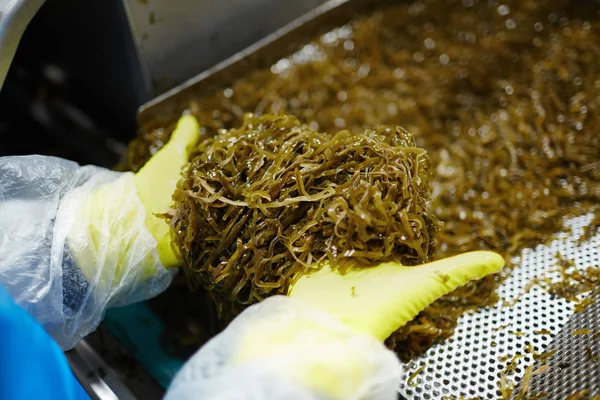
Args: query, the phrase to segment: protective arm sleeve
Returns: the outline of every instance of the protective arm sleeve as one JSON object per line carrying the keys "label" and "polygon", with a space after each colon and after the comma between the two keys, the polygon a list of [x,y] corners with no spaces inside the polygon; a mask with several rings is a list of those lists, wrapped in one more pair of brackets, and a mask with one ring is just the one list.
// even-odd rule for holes
{"label": "protective arm sleeve", "polygon": [[241,398],[251,400],[343,400],[361,399],[380,400],[395,400],[397,396],[397,385],[403,372],[401,365],[395,354],[389,350],[374,336],[356,331],[329,314],[310,306],[304,300],[275,295],[247,309],[222,332],[201,348],[184,366],[176,376],[164,400],[190,400],[194,399],[231,400]]}
{"label": "protective arm sleeve", "polygon": [[156,248],[158,243],[145,227],[146,213],[135,190],[134,175],[130,173],[119,173],[92,166],[80,166],[73,162],[48,156],[0,157],[0,283],[23,309],[37,320],[64,350],[70,349],[83,337],[95,329],[100,322],[107,307],[124,305],[149,298],[162,292],[169,284],[175,271],[162,268]]}

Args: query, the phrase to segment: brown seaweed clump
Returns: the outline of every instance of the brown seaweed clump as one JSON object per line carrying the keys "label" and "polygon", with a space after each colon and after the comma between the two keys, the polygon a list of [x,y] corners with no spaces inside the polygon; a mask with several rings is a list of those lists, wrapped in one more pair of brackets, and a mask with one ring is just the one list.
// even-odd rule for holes
{"label": "brown seaweed clump", "polygon": [[[600,223],[600,10],[597,2],[561,0],[415,0],[390,2],[385,6],[373,1],[375,9],[330,32],[307,39],[299,57],[291,54],[271,67],[254,69],[222,88],[207,95],[200,94],[188,106],[209,138],[220,130],[240,126],[245,112],[293,114],[316,131],[334,133],[343,129],[358,133],[378,124],[403,127],[414,134],[418,146],[426,149],[435,170],[432,180],[434,212],[445,228],[436,235],[438,259],[471,250],[492,250],[506,255],[508,268],[517,267],[521,250],[550,242],[563,227],[564,219],[595,212],[596,217],[581,237],[584,241],[597,234]],[[495,303],[498,277],[488,277],[464,286],[434,303],[387,342],[405,360],[423,352],[433,343],[450,336],[460,316],[466,309]],[[141,128],[138,137],[131,143],[127,167],[135,171],[167,140],[180,115],[176,113],[163,120],[156,120]]]}
{"label": "brown seaweed clump", "polygon": [[414,265],[429,261],[435,251],[433,235],[440,227],[430,208],[430,165],[426,151],[417,147],[411,135],[401,128],[378,127],[359,134],[342,131],[332,134],[317,132],[290,116],[258,116],[247,115],[241,128],[221,132],[214,137],[203,141],[174,193],[175,208],[170,218],[177,246],[182,250],[189,280],[206,288],[213,296],[227,320],[245,307],[276,293],[284,294],[297,277],[324,261],[334,261],[338,268],[369,266],[379,262],[395,260],[405,265]]}

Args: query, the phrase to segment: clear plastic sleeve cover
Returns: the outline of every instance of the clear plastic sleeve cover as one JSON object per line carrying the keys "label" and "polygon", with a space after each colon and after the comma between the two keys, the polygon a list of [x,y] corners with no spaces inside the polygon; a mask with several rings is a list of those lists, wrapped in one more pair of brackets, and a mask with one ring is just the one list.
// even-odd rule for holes
{"label": "clear plastic sleeve cover", "polygon": [[276,399],[322,400],[327,399],[356,399],[391,400],[397,398],[397,385],[403,372],[402,367],[396,356],[374,337],[353,330],[325,312],[310,307],[302,300],[275,295],[245,310],[225,330],[210,341],[189,360],[175,378],[166,396],[166,400],[181,400],[202,398],[219,400],[244,398],[253,400]]}
{"label": "clear plastic sleeve cover", "polygon": [[[0,284],[12,295],[16,302],[34,317],[65,350],[72,348],[80,339],[95,329],[102,319],[107,307],[120,306],[152,297],[163,291],[171,282],[174,272],[163,269],[156,252],[156,242],[145,226],[145,211],[134,189],[133,174],[113,172],[99,167],[87,166],[82,167],[74,162],[46,156],[0,157]],[[88,261],[87,275],[77,265],[68,237],[78,227],[77,244],[80,252],[82,246],[93,248],[94,259]],[[107,185],[111,185],[99,205],[92,209],[83,205],[86,199]],[[104,253],[118,248],[118,243],[127,243],[127,257],[115,257]],[[92,219],[98,228],[95,237],[86,238],[84,228]],[[149,275],[142,272],[148,260],[153,262],[153,273]],[[119,215],[120,209],[127,210],[128,216]],[[114,200],[123,207],[110,207]]]}

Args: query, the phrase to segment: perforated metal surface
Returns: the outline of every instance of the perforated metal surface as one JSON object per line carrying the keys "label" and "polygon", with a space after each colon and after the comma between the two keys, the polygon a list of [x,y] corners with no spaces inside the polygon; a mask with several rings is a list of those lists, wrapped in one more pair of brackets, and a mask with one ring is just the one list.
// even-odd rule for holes
{"label": "perforated metal surface", "polygon": [[[521,260],[515,260],[517,266],[511,275],[498,289],[499,298],[513,304],[508,305],[499,300],[497,305],[468,313],[461,318],[453,336],[441,344],[429,349],[424,356],[414,360],[407,366],[407,373],[399,385],[399,393],[408,399],[439,399],[443,398],[492,399],[500,398],[499,388],[501,376],[505,376],[509,383],[518,387],[526,368],[534,363],[533,355],[526,349],[529,343],[537,354],[545,352],[558,333],[574,314],[573,304],[561,298],[553,297],[536,285],[527,291],[527,285],[536,277],[558,278],[559,274],[551,272],[557,268],[556,252],[566,258],[574,261],[577,269],[584,269],[590,266],[600,266],[600,234],[581,244],[576,242],[583,232],[583,228],[589,224],[591,216],[584,216],[567,222],[573,232],[569,235],[564,235],[549,245],[523,251]],[[575,382],[562,392],[550,393],[556,397],[543,397],[562,399],[578,390],[586,388],[590,381],[582,369],[575,368],[571,371]],[[539,378],[559,366],[548,359],[547,365],[551,368],[536,376],[529,393],[547,392],[544,387],[549,383]],[[573,348],[565,348],[568,336],[562,341],[557,341],[558,348],[570,353],[577,348],[585,352],[584,335],[577,338],[582,344]],[[600,306],[596,305],[597,313],[593,321],[588,317],[591,326],[575,328],[590,328],[592,336],[597,330]],[[518,353],[524,356],[515,360],[516,368],[513,374],[505,372],[507,365]],[[409,376],[423,367],[422,371],[409,383]],[[545,330],[550,331],[554,335],[541,334]],[[596,340],[595,355],[599,352]]]}
{"label": "perforated metal surface", "polygon": [[[547,361],[547,371],[533,377],[531,381],[530,389],[531,393],[548,393],[547,399],[564,399],[575,392],[583,390],[589,391],[591,395],[600,395],[600,339],[598,332],[600,332],[600,295],[597,295],[593,304],[586,308],[584,312],[574,313],[547,350],[556,352]],[[535,369],[542,367],[540,363],[536,363]],[[580,332],[574,336],[573,332]]]}

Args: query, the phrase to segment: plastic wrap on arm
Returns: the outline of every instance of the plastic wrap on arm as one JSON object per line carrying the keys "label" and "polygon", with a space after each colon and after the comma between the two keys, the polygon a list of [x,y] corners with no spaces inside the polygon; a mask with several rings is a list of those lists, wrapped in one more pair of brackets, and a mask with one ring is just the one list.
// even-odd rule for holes
{"label": "plastic wrap on arm", "polygon": [[275,296],[249,308],[241,314],[220,334],[211,340],[192,357],[175,378],[166,396],[166,400],[207,399],[219,400],[244,398],[253,400],[276,399],[356,399],[391,400],[397,397],[396,389],[402,372],[400,363],[396,356],[374,337],[353,330],[325,312],[310,307],[302,300],[279,296]]}
{"label": "plastic wrap on arm", "polygon": [[95,329],[100,322],[107,307],[127,304],[155,296],[166,288],[172,279],[173,272],[162,268],[156,249],[156,242],[145,226],[145,211],[137,195],[132,173],[118,173],[92,166],[82,167],[71,161],[46,156],[0,157],[0,282],[20,306],[32,315],[53,337],[63,349],[72,348],[81,338]]}

